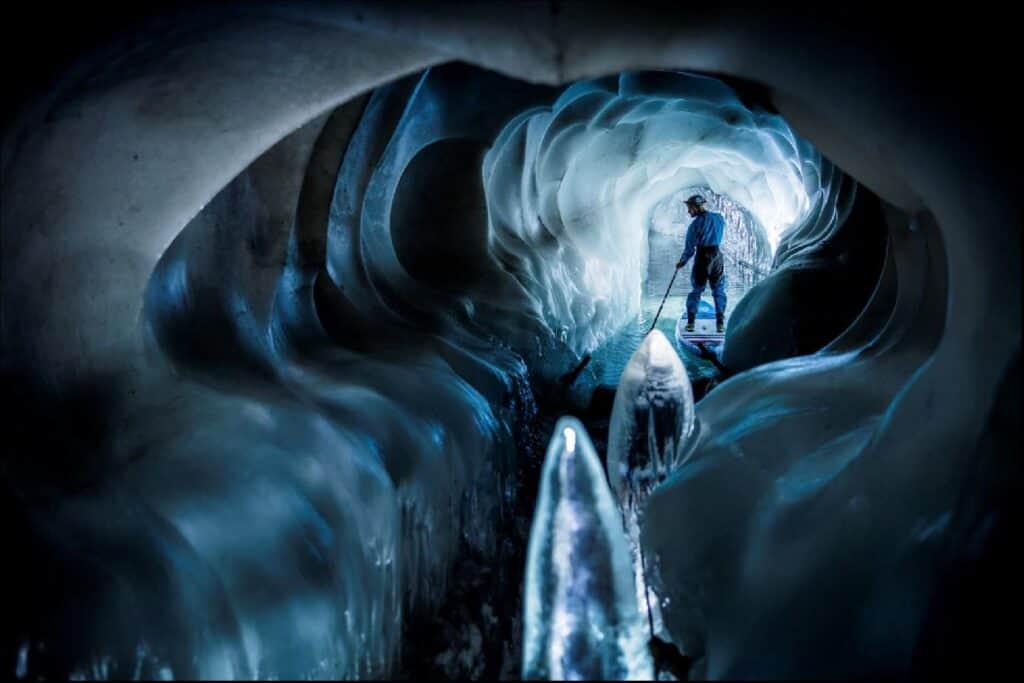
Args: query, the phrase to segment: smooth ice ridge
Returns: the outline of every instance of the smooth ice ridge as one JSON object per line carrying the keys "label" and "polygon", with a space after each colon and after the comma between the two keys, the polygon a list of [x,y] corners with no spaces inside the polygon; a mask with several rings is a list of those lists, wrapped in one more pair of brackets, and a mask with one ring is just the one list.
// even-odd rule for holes
{"label": "smooth ice ridge", "polygon": [[598,456],[582,424],[573,417],[559,419],[547,450],[529,542],[524,601],[523,679],[535,680],[652,680],[653,668],[647,649],[647,628],[638,609],[629,552],[616,503],[608,487]]}
{"label": "smooth ice ridge", "polygon": [[567,88],[552,106],[534,108],[518,115],[506,125],[485,157],[483,171],[487,196],[490,250],[519,283],[523,310],[531,313],[578,354],[595,348],[638,313],[647,251],[648,219],[656,205],[683,187],[705,187],[728,197],[748,211],[764,229],[773,253],[789,232],[812,232],[818,240],[839,222],[833,182],[840,174],[806,141],[796,136],[781,116],[746,107],[731,88],[716,79],[675,72],[657,72],[581,81]]}

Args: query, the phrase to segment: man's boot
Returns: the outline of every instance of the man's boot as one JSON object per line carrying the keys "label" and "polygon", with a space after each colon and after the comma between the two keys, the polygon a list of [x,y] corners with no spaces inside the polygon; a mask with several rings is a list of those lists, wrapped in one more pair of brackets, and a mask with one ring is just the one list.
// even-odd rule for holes
{"label": "man's boot", "polygon": [[725,334],[725,324],[723,318],[717,318],[717,334]]}
{"label": "man's boot", "polygon": [[685,332],[694,332],[695,322],[693,317],[688,317],[688,321],[685,327]]}

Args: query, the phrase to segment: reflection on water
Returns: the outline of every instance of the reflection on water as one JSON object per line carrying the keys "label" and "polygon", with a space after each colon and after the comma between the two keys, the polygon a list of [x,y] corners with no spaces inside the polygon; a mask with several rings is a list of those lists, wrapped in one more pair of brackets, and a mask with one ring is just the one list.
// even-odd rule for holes
{"label": "reflection on water", "polygon": [[[671,233],[652,229],[649,234],[649,256],[647,277],[645,282],[640,315],[593,353],[592,364],[602,384],[617,385],[623,368],[646,335],[684,248],[686,222],[676,223],[679,232]],[[675,341],[676,321],[685,314],[685,298],[690,289],[691,260],[677,275],[656,327],[670,339],[678,352],[692,380],[713,375],[716,369],[710,362],[703,360],[680,348]],[[727,319],[738,302],[763,275],[759,273],[751,273],[749,269],[729,258],[726,251],[725,269],[728,299]],[[709,286],[702,297],[712,303]]]}

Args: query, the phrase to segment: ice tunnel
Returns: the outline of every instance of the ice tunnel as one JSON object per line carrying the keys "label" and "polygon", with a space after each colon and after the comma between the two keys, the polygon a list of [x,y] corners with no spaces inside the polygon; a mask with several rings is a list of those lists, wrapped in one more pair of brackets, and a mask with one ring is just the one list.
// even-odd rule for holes
{"label": "ice tunnel", "polygon": [[[58,41],[41,6],[22,30],[41,39],[17,59],[0,151],[0,326],[8,431],[0,478],[8,554],[0,660],[14,678],[507,678],[562,669],[520,664],[568,645],[585,671],[647,676],[623,551],[600,472],[611,449],[624,460],[644,426],[612,413],[611,394],[648,386],[638,364],[618,380],[649,328],[687,228],[679,199],[701,191],[728,222],[723,248],[734,285],[724,346],[712,363],[655,336],[660,360],[684,374],[687,449],[646,497],[631,538],[643,550],[662,635],[692,663],[689,678],[872,677],[996,671],[1012,657],[1011,634],[996,625],[1020,608],[1014,542],[1019,535],[1020,207],[1016,144],[994,107],[964,110],[959,82],[977,93],[1001,93],[999,65],[1012,63],[998,26],[970,32],[973,14],[921,32],[917,17],[872,18],[831,10],[653,8],[553,1],[523,4],[281,2],[63,11],[71,36]],[[602,623],[629,630],[628,666],[603,650]],[[670,333],[689,282],[683,272],[657,329]],[[985,34],[988,41],[953,55],[944,46]],[[591,523],[565,536],[565,519]],[[568,384],[564,372],[594,357]]]}

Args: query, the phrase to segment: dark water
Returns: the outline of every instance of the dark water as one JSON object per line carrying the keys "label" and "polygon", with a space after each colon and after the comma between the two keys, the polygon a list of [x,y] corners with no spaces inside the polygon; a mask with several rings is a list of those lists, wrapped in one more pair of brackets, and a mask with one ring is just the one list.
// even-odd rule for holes
{"label": "dark water", "polygon": [[[649,235],[650,255],[640,315],[593,353],[593,365],[602,383],[615,386],[626,363],[639,346],[648,331],[674,272],[676,264],[684,246],[685,235],[682,231],[677,234],[668,234],[652,230]],[[676,348],[692,380],[713,375],[716,371],[712,364],[693,355],[680,347],[675,340],[676,321],[685,314],[685,298],[690,290],[691,261],[677,275],[656,327],[663,332]],[[760,278],[727,258],[725,264],[728,301],[726,320],[739,301]],[[709,286],[702,297],[713,305]]]}

